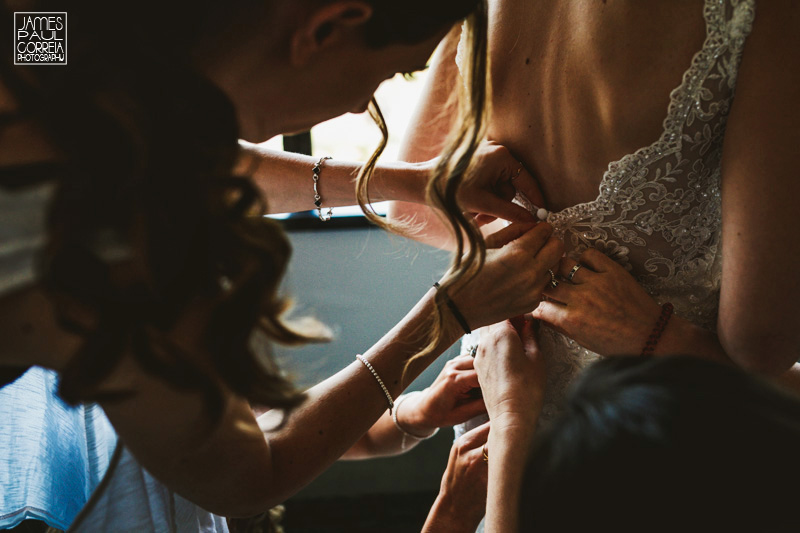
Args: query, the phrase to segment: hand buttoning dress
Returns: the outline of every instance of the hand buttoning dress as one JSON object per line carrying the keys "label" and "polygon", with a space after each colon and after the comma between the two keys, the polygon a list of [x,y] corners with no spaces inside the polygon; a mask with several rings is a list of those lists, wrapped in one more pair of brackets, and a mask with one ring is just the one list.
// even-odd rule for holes
{"label": "hand buttoning dress", "polygon": [[[684,74],[682,83],[671,92],[661,136],[652,143],[610,164],[603,177],[596,200],[549,213],[547,220],[565,242],[567,251],[581,252],[591,247],[600,250],[626,268],[658,303],[672,302],[677,314],[700,326],[714,331],[718,311],[721,275],[721,157],[727,119],[733,102],[738,69],[746,38],[750,33],[755,15],[755,0],[705,0],[702,14],[706,22],[706,39]],[[583,368],[600,357],[554,330],[544,327],[540,330],[540,345],[547,359],[548,381],[542,420],[545,424],[559,412],[558,406],[568,386]],[[464,348],[468,349],[478,341],[477,335],[473,334],[463,339]],[[456,436],[479,423],[478,419],[456,429]],[[523,198],[518,196],[518,201],[530,210],[535,209]]]}

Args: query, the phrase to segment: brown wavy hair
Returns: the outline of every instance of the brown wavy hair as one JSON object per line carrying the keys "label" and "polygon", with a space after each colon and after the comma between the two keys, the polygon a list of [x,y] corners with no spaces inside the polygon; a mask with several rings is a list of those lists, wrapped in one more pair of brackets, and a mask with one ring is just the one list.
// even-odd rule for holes
{"label": "brown wavy hair", "polygon": [[[0,186],[25,186],[56,178],[57,190],[48,218],[48,242],[40,264],[40,278],[54,303],[60,323],[85,339],[62,373],[60,395],[70,403],[111,399],[126,393],[102,394],[100,386],[128,350],[148,373],[161,376],[176,388],[204,392],[213,418],[220,413],[220,387],[226,387],[254,403],[290,410],[304,398],[272,362],[267,341],[256,353],[253,336],[287,345],[324,340],[321,328],[310,329],[283,318],[290,302],[278,292],[292,249],[279,225],[263,217],[265,202],[248,177],[231,175],[237,152],[238,128],[230,99],[191,66],[191,54],[212,19],[219,24],[221,13],[241,17],[242,6],[209,1],[160,3],[144,1],[126,5],[125,16],[108,21],[106,3],[95,0],[34,0],[23,3],[26,9],[47,12],[69,12],[69,65],[57,67],[13,67],[13,50],[5,39],[0,45],[0,75],[19,106],[11,120],[30,119],[41,125],[62,156],[50,172]],[[367,44],[374,47],[425,40],[476,10],[486,12],[483,0],[410,1],[390,2],[371,0],[375,12],[364,28]],[[189,317],[204,325],[190,346],[177,343],[173,334]],[[13,28],[12,9],[3,3],[0,14],[6,28]],[[469,149],[457,161],[466,161]]]}

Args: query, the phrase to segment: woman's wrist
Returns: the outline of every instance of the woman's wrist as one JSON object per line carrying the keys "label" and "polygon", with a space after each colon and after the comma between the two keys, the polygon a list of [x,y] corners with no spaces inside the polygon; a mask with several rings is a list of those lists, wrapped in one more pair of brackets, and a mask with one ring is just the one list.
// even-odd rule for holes
{"label": "woman's wrist", "polygon": [[[462,337],[465,333],[463,326],[446,305],[440,311],[442,315],[442,344],[444,349],[448,348]],[[438,290],[435,286],[430,288],[424,297],[429,300],[431,308],[435,307],[435,297]],[[460,305],[458,309],[463,309]],[[468,321],[470,319],[465,317]]]}
{"label": "woman's wrist", "polygon": [[377,167],[374,182],[376,196],[385,201],[396,201],[420,204],[426,204],[426,191],[428,180],[433,170],[433,162],[429,161],[417,163],[399,162],[382,163]]}
{"label": "woman's wrist", "polygon": [[693,355],[718,362],[731,364],[731,360],[724,351],[715,333],[699,326],[677,315],[673,315],[661,334],[660,340],[653,353],[654,356],[675,355]]}
{"label": "woman's wrist", "polygon": [[493,420],[487,443],[488,466],[489,470],[488,493],[486,513],[486,531],[517,531],[517,517],[520,493],[525,471],[523,467],[526,463],[535,431],[535,424],[519,426],[496,426]]}
{"label": "woman's wrist", "polygon": [[441,490],[432,507],[421,533],[474,533],[478,526],[484,514],[484,509],[462,508],[451,496],[447,491]]}
{"label": "woman's wrist", "polygon": [[533,441],[536,426],[541,409],[537,407],[524,412],[511,414],[505,413],[493,416],[490,414],[491,425],[492,429],[489,436],[488,443],[488,447],[493,447],[491,442],[495,442],[494,447],[499,445],[506,446],[513,450],[518,450],[528,446]]}
{"label": "woman's wrist", "polygon": [[397,408],[397,420],[399,425],[409,434],[425,438],[429,436],[439,428],[436,424],[431,423],[427,414],[423,408],[424,396],[427,390],[425,391],[417,391],[406,394],[402,402],[402,409]]}

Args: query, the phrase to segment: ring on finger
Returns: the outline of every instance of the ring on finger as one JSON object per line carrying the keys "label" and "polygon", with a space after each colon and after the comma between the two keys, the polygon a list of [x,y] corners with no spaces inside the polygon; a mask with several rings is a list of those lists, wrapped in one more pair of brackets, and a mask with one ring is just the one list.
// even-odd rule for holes
{"label": "ring on finger", "polygon": [[488,452],[487,448],[487,444],[484,444],[482,450],[482,454],[484,462],[488,464],[489,460]]}
{"label": "ring on finger", "polygon": [[566,277],[566,279],[570,282],[574,281],[573,280],[574,275],[576,274],[579,269],[583,267],[584,266],[579,263],[577,263],[570,271]]}
{"label": "ring on finger", "polygon": [[559,282],[556,278],[556,276],[552,269],[548,269],[548,271],[547,271],[550,275],[551,279],[549,283],[550,286],[554,289],[558,287],[559,283]]}
{"label": "ring on finger", "polygon": [[515,174],[511,177],[511,181],[513,181],[520,176],[523,169],[523,165],[521,163]]}

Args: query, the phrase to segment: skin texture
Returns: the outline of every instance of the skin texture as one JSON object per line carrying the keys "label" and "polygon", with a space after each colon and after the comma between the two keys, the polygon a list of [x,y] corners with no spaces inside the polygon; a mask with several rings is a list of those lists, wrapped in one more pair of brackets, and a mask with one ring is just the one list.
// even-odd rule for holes
{"label": "skin texture", "polygon": [[[549,209],[557,210],[596,198],[599,184],[608,163],[651,143],[660,135],[671,91],[676,85],[706,36],[701,1],[653,2],[620,1],[598,2],[529,2],[498,0],[490,2],[490,53],[492,69],[493,113],[487,137],[503,145],[535,175]],[[785,0],[759,1],[753,30],[746,43],[738,77],[736,97],[727,125],[722,165],[722,275],[719,316],[715,335],[675,316],[669,324],[655,353],[690,353],[735,364],[756,372],[775,376],[798,371],[794,364],[800,356],[800,324],[794,308],[800,296],[800,286],[785,275],[787,261],[800,256],[800,241],[796,238],[790,202],[800,194],[800,183],[795,177],[795,145],[800,133],[800,79],[799,5]],[[658,316],[658,306],[644,294],[626,272],[590,255],[579,260],[589,268],[578,273],[576,285],[562,284],[533,314],[592,349],[605,354],[638,354]],[[442,55],[433,67],[434,75],[418,115],[426,125],[412,132],[406,141],[405,160],[414,161],[427,157],[451,126],[442,111],[457,74],[452,56]],[[409,217],[428,222],[419,239],[445,248],[450,242],[446,232],[427,207],[397,203],[389,213],[398,220]],[[559,271],[566,274],[576,262],[566,258]],[[599,276],[588,276],[593,264]]]}

